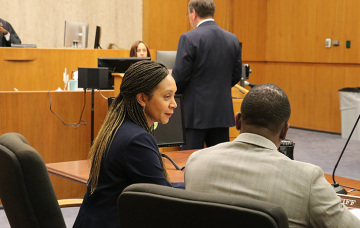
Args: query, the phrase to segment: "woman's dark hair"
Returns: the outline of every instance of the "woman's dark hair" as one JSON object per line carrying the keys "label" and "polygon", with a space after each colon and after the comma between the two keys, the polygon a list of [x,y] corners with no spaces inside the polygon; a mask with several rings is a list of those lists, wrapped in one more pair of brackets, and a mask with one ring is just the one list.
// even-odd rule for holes
{"label": "woman's dark hair", "polygon": [[135,42],[134,42],[130,50],[130,57],[137,57],[137,49],[140,43],[143,43],[145,46],[147,50],[147,57],[151,57],[149,49],[147,45],[142,41],[137,41]]}
{"label": "woman's dark hair", "polygon": [[[138,125],[147,131],[152,132],[148,124],[142,107],[138,102],[136,98],[137,94],[142,93],[146,94],[150,100],[158,85],[169,73],[165,66],[155,61],[140,61],[129,67],[129,68],[125,73],[120,89],[120,94],[115,99],[110,107],[110,108],[98,134],[94,141],[89,153],[89,157],[92,165],[88,185],[91,180],[91,195],[97,187],[101,161],[109,147],[117,130],[122,124],[126,115],[130,118]],[[169,180],[168,174],[161,158],[159,158],[163,167],[165,177]]]}

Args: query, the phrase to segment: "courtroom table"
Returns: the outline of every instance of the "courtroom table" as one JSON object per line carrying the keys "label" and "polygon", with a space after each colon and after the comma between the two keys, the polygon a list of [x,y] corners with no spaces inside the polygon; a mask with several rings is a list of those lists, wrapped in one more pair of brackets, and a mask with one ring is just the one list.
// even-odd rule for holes
{"label": "courtroom table", "polygon": [[[89,160],[80,160],[78,161],[62,162],[56,163],[52,163],[46,164],[49,173],[77,182],[86,186],[89,175],[90,169],[90,164]],[[164,152],[164,154],[168,155],[180,168],[184,167],[188,158],[195,150],[187,150],[185,151],[176,151]],[[348,193],[348,195],[339,195],[342,199],[343,203],[349,207],[353,207],[360,208],[360,191],[355,191]],[[176,170],[172,163],[169,160],[165,159],[165,164],[167,168],[168,173],[172,182],[184,182],[184,171]],[[360,189],[360,181],[350,179],[336,176],[336,181],[341,184],[346,186],[350,186],[354,188]],[[328,174],[324,174],[326,180],[330,183],[332,183],[332,176]],[[348,191],[352,189],[344,188]]]}
{"label": "courtroom table", "polygon": [[[77,161],[62,162],[54,163],[50,163],[46,164],[48,172],[51,174],[59,176],[81,184],[86,185],[89,176],[90,168],[91,164],[90,164],[89,160],[79,160]],[[180,151],[162,152],[171,158],[180,168],[184,167],[188,158],[195,150],[189,150],[185,151]],[[167,168],[168,173],[172,182],[184,182],[184,172],[180,170],[176,170],[172,163],[167,159],[165,157],[165,164]]]}

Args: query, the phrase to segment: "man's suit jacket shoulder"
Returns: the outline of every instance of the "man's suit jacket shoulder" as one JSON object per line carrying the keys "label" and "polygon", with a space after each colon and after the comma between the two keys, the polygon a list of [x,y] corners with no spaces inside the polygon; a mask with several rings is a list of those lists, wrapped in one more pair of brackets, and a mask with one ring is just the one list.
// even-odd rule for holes
{"label": "man's suit jacket shoulder", "polygon": [[172,73],[177,85],[177,92],[184,96],[185,128],[189,128],[202,129],[235,126],[231,92],[231,87],[239,81],[241,76],[241,52],[239,42],[236,36],[220,28],[215,21],[208,21],[203,23],[198,27],[180,36],[175,63]]}
{"label": "man's suit jacket shoulder", "polygon": [[232,142],[224,143],[193,153],[186,164],[185,175],[185,185],[188,190],[228,195],[241,195],[260,200],[271,202],[281,206],[287,213],[291,227],[360,227],[360,220],[350,213],[348,209],[341,203],[340,199],[335,193],[332,187],[326,180],[320,167],[312,164],[290,160],[289,158],[277,151],[275,146],[268,140],[260,136],[256,137],[250,136],[250,140],[244,139],[239,140],[239,137]]}

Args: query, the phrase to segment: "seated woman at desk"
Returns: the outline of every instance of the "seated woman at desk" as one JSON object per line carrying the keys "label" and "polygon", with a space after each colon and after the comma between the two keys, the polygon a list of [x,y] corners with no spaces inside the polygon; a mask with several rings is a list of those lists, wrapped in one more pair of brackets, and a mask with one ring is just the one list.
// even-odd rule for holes
{"label": "seated woman at desk", "polygon": [[174,98],[177,88],[173,78],[162,64],[151,61],[141,61],[132,65],[125,73],[120,89],[120,93],[114,100],[89,153],[91,164],[91,169],[86,193],[78,215],[73,227],[118,227],[117,206],[117,199],[124,188],[135,183],[150,183],[167,186],[172,186],[162,159],[159,152],[157,144],[152,134],[154,122],[167,123],[177,105]]}
{"label": "seated woman at desk", "polygon": [[150,54],[149,50],[146,44],[142,41],[137,41],[135,42],[134,42],[130,50],[130,57],[151,57]]}

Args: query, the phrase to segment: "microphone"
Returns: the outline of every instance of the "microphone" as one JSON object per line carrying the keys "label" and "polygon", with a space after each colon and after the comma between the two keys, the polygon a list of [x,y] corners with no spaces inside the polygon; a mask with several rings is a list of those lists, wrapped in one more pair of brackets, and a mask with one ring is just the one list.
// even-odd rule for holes
{"label": "microphone", "polygon": [[241,86],[237,84],[235,84],[234,87],[238,89],[242,94],[247,94],[249,91]]}
{"label": "microphone", "polygon": [[347,194],[347,191],[335,181],[335,172],[338,165],[346,148],[349,141],[357,125],[360,118],[360,113],[353,128],[349,136],[343,149],[335,166],[333,171],[332,178],[334,183],[333,186],[336,193],[341,194]]}
{"label": "microphone", "polygon": [[246,86],[250,86],[252,88],[256,86],[256,84],[253,84],[247,81],[244,81],[244,85]]}

